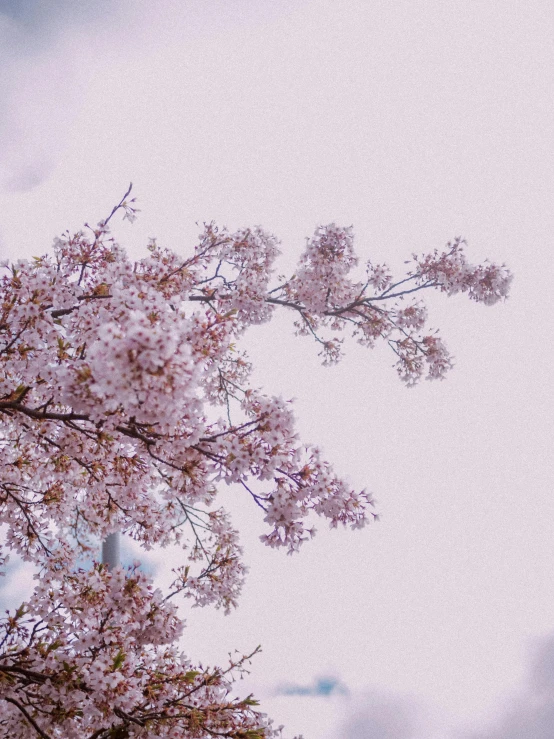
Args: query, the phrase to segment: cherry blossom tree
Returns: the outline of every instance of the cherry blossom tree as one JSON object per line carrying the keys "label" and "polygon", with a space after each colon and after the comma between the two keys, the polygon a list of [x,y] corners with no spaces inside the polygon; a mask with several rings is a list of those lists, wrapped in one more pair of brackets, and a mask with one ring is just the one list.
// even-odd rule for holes
{"label": "cherry blossom tree", "polygon": [[[233,232],[206,223],[191,256],[177,254],[150,240],[146,257],[133,262],[110,234],[109,222],[117,211],[132,221],[137,211],[129,190],[109,216],[95,227],[55,238],[51,254],[2,265],[0,288],[0,521],[5,531],[2,563],[11,551],[37,566],[37,586],[31,598],[0,622],[0,724],[5,736],[18,738],[119,739],[125,737],[280,737],[252,698],[231,698],[233,677],[245,670],[251,655],[235,658],[226,669],[195,666],[177,649],[182,627],[172,597],[186,597],[199,606],[235,608],[245,574],[241,548],[227,512],[216,502],[222,484],[240,487],[259,511],[264,527],[261,542],[293,552],[314,535],[313,515],[323,517],[333,526],[363,527],[376,516],[371,492],[351,490],[317,448],[302,444],[295,431],[291,403],[250,386],[251,365],[238,343],[249,326],[268,322],[278,308],[292,313],[296,334],[314,338],[325,365],[339,361],[345,331],[367,348],[384,339],[395,353],[398,377],[410,387],[424,377],[442,380],[453,363],[438,333],[425,333],[427,310],[420,296],[431,287],[450,295],[461,292],[489,306],[507,297],[512,276],[503,264],[470,265],[459,237],[440,251],[412,256],[411,269],[395,280],[386,265],[369,262],[360,270],[351,227],[321,226],[308,241],[294,276],[274,276],[279,240],[258,226]],[[96,552],[97,542],[121,530],[146,550],[176,544],[183,548],[187,564],[175,569],[169,591],[163,595],[137,566],[111,568],[96,562],[89,571],[78,566],[79,557]]]}

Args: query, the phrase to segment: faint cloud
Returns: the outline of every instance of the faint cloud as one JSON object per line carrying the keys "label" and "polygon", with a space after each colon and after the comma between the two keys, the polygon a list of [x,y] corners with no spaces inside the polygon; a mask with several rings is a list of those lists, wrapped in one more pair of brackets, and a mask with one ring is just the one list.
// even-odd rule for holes
{"label": "faint cloud", "polygon": [[55,168],[63,151],[72,118],[72,110],[64,109],[63,100],[64,96],[70,105],[74,102],[72,92],[63,92],[71,82],[71,76],[58,68],[58,64],[51,58],[43,57],[35,59],[12,57],[4,60],[4,71],[9,68],[12,78],[3,85],[5,106],[0,112],[0,186],[7,192],[27,192],[38,186],[47,179]]}
{"label": "faint cloud", "polygon": [[554,701],[554,634],[545,638],[537,645],[534,658],[531,669],[530,681],[534,691],[538,694],[548,696]]}
{"label": "faint cloud", "polygon": [[121,43],[118,10],[122,3],[109,0],[94,0],[84,3],[76,3],[72,0],[0,0],[0,94],[3,102],[0,112],[0,188],[7,192],[29,192],[50,177],[62,157],[73,125],[87,92],[90,77],[94,75],[96,60],[88,49],[95,48],[99,57],[103,37],[109,38],[108,44]]}
{"label": "faint cloud", "polygon": [[42,32],[47,29],[54,33],[61,32],[67,25],[88,22],[93,22],[113,12],[120,3],[109,0],[88,0],[88,2],[75,2],[75,0],[33,0],[0,0],[0,14],[14,21],[29,33]]}
{"label": "faint cloud", "polygon": [[295,695],[299,696],[328,697],[332,695],[348,695],[348,688],[336,678],[332,677],[321,677],[316,679],[312,685],[286,684],[279,687],[276,692],[276,695],[283,695],[290,696]]}
{"label": "faint cloud", "polygon": [[339,728],[336,739],[417,739],[423,736],[429,736],[427,728],[423,733],[420,708],[409,697],[397,696],[390,697],[371,692],[357,701],[358,708],[352,714]]}
{"label": "faint cloud", "polygon": [[532,661],[527,685],[516,696],[512,697],[501,711],[498,719],[485,729],[457,734],[458,739],[552,739],[554,735],[554,634],[538,642]]}
{"label": "faint cloud", "polygon": [[12,168],[12,172],[9,174],[4,183],[4,189],[8,192],[25,192],[30,191],[44,182],[55,168],[55,163],[44,158],[42,161],[28,162]]}
{"label": "faint cloud", "polygon": [[[0,13],[16,21],[21,21],[33,19],[47,11],[45,4],[42,0],[0,0]],[[51,9],[55,10],[56,6],[50,2]]]}

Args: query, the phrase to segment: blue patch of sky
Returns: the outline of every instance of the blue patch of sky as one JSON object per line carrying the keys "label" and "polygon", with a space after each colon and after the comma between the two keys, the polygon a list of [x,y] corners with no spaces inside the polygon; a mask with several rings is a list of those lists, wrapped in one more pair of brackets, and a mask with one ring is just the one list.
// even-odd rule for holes
{"label": "blue patch of sky", "polygon": [[[136,549],[133,549],[129,543],[127,543],[125,537],[121,537],[120,544],[120,562],[122,567],[131,567],[135,562],[140,561],[139,569],[154,578],[157,569],[152,560],[145,552],[140,552],[140,556],[137,556]],[[101,557],[102,543],[98,542],[97,552],[93,555],[88,554],[79,558],[77,562],[77,567],[88,570],[92,567],[93,561],[99,561]]]}
{"label": "blue patch of sky", "polygon": [[280,695],[294,695],[303,696],[326,697],[340,694],[345,696],[348,692],[347,687],[337,679],[332,677],[322,677],[316,679],[312,685],[297,685],[293,684],[281,686],[276,692]]}
{"label": "blue patch of sky", "polygon": [[[19,606],[26,596],[22,596],[17,585],[18,579],[23,571],[24,562],[16,553],[10,552],[10,559],[3,569],[4,575],[0,577],[0,614],[9,609],[13,609]],[[137,557],[137,551],[122,537],[120,548],[121,565],[126,568],[131,567],[135,562],[140,561],[139,569],[154,579],[158,568],[150,555],[141,551]],[[99,540],[96,554],[81,555],[76,562],[76,568],[80,568],[86,571],[90,570],[94,561],[99,561],[101,556],[101,543]]]}

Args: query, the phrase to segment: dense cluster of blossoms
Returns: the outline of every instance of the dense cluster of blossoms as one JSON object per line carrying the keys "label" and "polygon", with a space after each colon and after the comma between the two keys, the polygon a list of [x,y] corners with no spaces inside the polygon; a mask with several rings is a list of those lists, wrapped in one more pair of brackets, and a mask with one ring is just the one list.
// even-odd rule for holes
{"label": "dense cluster of blossoms", "polygon": [[[438,334],[423,334],[428,311],[415,294],[432,287],[451,294],[461,291],[489,305],[507,296],[511,276],[504,266],[468,264],[459,238],[442,252],[414,258],[414,269],[395,283],[387,266],[368,263],[363,280],[350,276],[357,264],[352,229],[331,224],[317,229],[302,255],[296,275],[273,282],[273,264],[279,252],[277,239],[259,227],[232,233],[206,223],[193,254],[185,258],[150,242],[147,257],[133,262],[109,234],[109,220],[119,208],[132,218],[135,211],[125,198],[98,227],[54,240],[53,254],[3,265],[0,287],[0,519],[6,531],[5,546],[24,558],[59,574],[59,597],[83,598],[90,578],[108,588],[107,573],[71,575],[77,554],[90,550],[97,538],[122,530],[146,548],[179,543],[190,563],[176,570],[170,594],[181,593],[198,605],[235,606],[245,572],[238,539],[225,509],[214,507],[220,483],[238,485],[258,506],[269,529],[260,536],[266,544],[293,552],[315,532],[308,517],[316,513],[334,526],[362,527],[375,516],[371,493],[351,490],[315,448],[303,446],[297,437],[290,403],[249,386],[250,363],[235,344],[249,325],[267,322],[278,307],[293,312],[298,334],[311,335],[321,345],[324,364],[338,361],[342,349],[336,333],[348,329],[366,347],[384,338],[396,354],[398,374],[410,387],[424,376],[442,379],[452,362]],[[35,664],[43,648],[30,653],[19,625],[23,614],[47,623],[71,623],[71,604],[54,601],[42,590],[7,627],[6,651],[0,654],[0,674],[11,691],[18,655],[26,654],[37,674],[52,670],[39,686],[54,698],[63,685],[57,654],[76,669],[84,693],[97,690],[89,672],[81,672],[81,643],[71,639],[48,651],[48,661]],[[141,735],[133,719],[122,733],[89,734],[82,715],[74,712],[61,732],[67,737],[140,736],[272,736],[269,730],[256,735],[245,717],[244,733],[211,732],[207,718],[196,734],[189,728]],[[9,691],[2,705],[30,727],[34,702],[17,704]],[[125,663],[129,671],[140,653],[137,640],[121,649],[136,658]],[[52,713],[55,728],[41,736],[58,736],[58,713]],[[103,697],[87,697],[102,712]],[[113,727],[122,718],[112,710]],[[58,705],[70,705],[59,692]],[[210,420],[219,406],[222,417]]]}
{"label": "dense cluster of blossoms", "polygon": [[2,655],[0,663],[0,725],[3,737],[26,739],[31,735],[64,739],[112,739],[158,737],[227,737],[259,739],[281,735],[266,716],[255,709],[257,702],[250,696],[241,700],[231,697],[232,682],[245,668],[252,654],[234,659],[225,670],[194,665],[175,645],[184,628],[175,607],[165,602],[159,590],[153,590],[145,575],[133,567],[126,571],[121,568],[110,571],[102,565],[96,565],[88,572],[81,570],[39,584],[29,602],[0,624]]}

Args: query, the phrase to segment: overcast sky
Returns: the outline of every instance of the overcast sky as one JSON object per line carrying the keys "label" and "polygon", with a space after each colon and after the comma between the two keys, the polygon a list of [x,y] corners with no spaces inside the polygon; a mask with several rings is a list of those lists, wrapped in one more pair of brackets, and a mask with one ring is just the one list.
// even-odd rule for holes
{"label": "overcast sky", "polygon": [[[554,735],[554,502],[552,494],[552,306],[554,14],[550,0],[341,0],[174,0],[68,1],[0,0],[0,253],[3,258],[44,254],[55,235],[104,218],[132,180],[141,212],[136,224],[114,222],[116,238],[136,256],[142,255],[149,235],[182,254],[193,248],[202,220],[232,227],[260,224],[283,240],[282,271],[292,270],[306,238],[319,223],[353,224],[359,255],[400,269],[413,252],[429,251],[460,235],[467,239],[469,260],[505,261],[515,274],[510,300],[490,308],[457,298],[430,297],[431,326],[440,328],[457,364],[447,380],[408,390],[397,380],[390,352],[350,346],[340,367],[320,368],[315,345],[293,335],[287,316],[251,332],[246,342],[257,368],[255,380],[269,392],[295,398],[298,427],[306,441],[319,443],[340,472],[375,494],[383,521],[360,532],[327,532],[321,522],[318,536],[295,558],[265,548],[257,541],[262,522],[236,490],[221,491],[241,531],[251,570],[239,610],[227,618],[205,609],[189,612],[184,647],[193,658],[222,663],[230,650],[264,646],[248,681],[274,719],[310,739],[548,739]],[[4,587],[3,599],[24,597],[29,578],[10,578]],[[151,560],[162,582],[164,557]]]}

